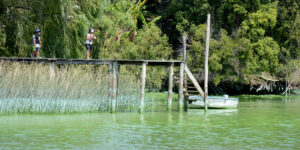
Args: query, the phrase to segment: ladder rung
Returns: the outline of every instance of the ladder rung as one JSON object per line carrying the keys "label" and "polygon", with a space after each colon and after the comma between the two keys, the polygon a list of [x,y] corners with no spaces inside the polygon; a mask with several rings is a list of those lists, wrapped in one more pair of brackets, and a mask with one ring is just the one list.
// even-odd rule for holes
{"label": "ladder rung", "polygon": [[196,90],[196,87],[192,86],[187,86],[187,88],[195,88]]}
{"label": "ladder rung", "polygon": [[194,91],[188,90],[187,92],[191,93],[189,92],[191,92],[195,93],[199,91]]}

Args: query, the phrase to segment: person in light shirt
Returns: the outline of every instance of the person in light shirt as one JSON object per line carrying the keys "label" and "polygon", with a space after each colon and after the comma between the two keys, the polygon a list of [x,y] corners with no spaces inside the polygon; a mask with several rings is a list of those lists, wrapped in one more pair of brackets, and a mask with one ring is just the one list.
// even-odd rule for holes
{"label": "person in light shirt", "polygon": [[86,40],[85,44],[87,52],[86,51],[87,59],[90,59],[90,55],[91,53],[93,40],[97,39],[96,38],[93,33],[94,33],[94,29],[89,29],[89,32],[86,36]]}

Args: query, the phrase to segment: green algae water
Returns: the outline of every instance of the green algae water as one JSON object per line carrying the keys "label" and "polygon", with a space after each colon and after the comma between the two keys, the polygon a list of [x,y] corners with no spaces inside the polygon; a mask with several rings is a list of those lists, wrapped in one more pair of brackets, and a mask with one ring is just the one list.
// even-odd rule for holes
{"label": "green algae water", "polygon": [[209,149],[300,149],[300,97],[294,97],[285,98],[281,97],[240,97],[239,109],[210,110],[206,113],[202,110],[191,110],[182,113],[174,112],[170,113],[162,112],[147,112],[143,114],[139,114],[135,112],[119,113],[114,114],[106,113],[79,114],[59,115],[4,115],[0,116],[0,149]]}

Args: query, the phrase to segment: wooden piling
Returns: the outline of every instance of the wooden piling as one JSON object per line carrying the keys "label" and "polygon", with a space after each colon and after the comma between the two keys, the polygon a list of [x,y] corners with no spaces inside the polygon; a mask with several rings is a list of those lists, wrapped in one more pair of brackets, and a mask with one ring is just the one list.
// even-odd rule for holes
{"label": "wooden piling", "polygon": [[144,96],[145,92],[146,76],[146,62],[143,62],[142,65],[141,81],[141,86],[140,101],[140,107],[139,111],[140,113],[144,112]]}
{"label": "wooden piling", "polygon": [[183,63],[180,64],[180,74],[179,85],[178,100],[178,108],[179,112],[182,112],[184,107],[184,105],[183,100],[184,102],[183,90],[184,74],[184,68],[186,64],[186,56],[187,58],[186,53],[186,36],[184,36],[182,37],[183,43]]}
{"label": "wooden piling", "polygon": [[207,100],[208,94],[208,64],[209,52],[209,48],[210,32],[210,14],[208,14],[207,19],[207,30],[206,41],[205,56],[205,80],[204,85],[205,95],[204,93],[205,97],[204,95],[205,110],[207,110],[208,106],[207,107],[208,103],[208,98]]}
{"label": "wooden piling", "polygon": [[183,88],[184,72],[184,65],[185,67],[184,63],[181,63],[180,66],[180,74],[179,85],[178,100],[178,105],[179,109],[178,107],[179,112],[182,112],[183,108],[183,97],[184,99],[183,94]]}
{"label": "wooden piling", "polygon": [[[119,66],[122,65],[139,65],[143,64],[142,74],[141,93],[141,99],[140,112],[144,111],[144,96],[145,92],[146,72],[146,66],[169,66],[172,64],[173,67],[177,66],[181,66],[181,81],[182,79],[179,97],[181,109],[183,106],[183,78],[184,62],[181,60],[115,60],[117,59],[111,60],[101,60],[93,59],[89,60],[81,59],[70,59],[52,58],[48,58],[34,59],[30,58],[12,57],[0,57],[0,63],[21,63],[30,64],[35,63],[50,64],[50,73],[52,64],[54,65],[72,65],[70,64],[77,65],[109,65],[108,89],[109,87],[108,94],[109,99],[107,101],[107,105],[112,106],[106,111],[114,112],[116,111],[117,103],[118,90]],[[171,88],[171,83],[170,86]]]}
{"label": "wooden piling", "polygon": [[187,58],[186,49],[186,36],[184,36],[182,37],[183,41],[183,61],[186,65]]}
{"label": "wooden piling", "polygon": [[174,68],[173,70],[174,66],[174,63],[172,63],[169,67],[169,83],[168,87],[169,85],[168,90],[168,111],[170,112],[172,108],[172,102],[173,90],[172,92],[173,84],[173,80],[174,70],[173,72]]}
{"label": "wooden piling", "polygon": [[112,67],[112,79],[111,83],[112,81],[111,97],[111,111],[112,113],[116,112],[117,99],[118,83],[118,64],[115,60],[115,62],[113,62]]}
{"label": "wooden piling", "polygon": [[112,103],[111,104],[112,97],[112,93],[113,89],[112,91],[113,87],[113,63],[111,63],[108,65],[109,69],[109,73],[108,82],[108,86],[109,90],[108,91],[108,95],[109,99],[106,104],[107,104],[108,107],[110,102],[111,105]]}

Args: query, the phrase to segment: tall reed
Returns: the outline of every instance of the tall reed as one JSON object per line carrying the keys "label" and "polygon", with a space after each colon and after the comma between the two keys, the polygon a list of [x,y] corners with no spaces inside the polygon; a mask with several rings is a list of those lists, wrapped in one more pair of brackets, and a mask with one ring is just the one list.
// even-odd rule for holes
{"label": "tall reed", "polygon": [[[51,71],[49,64],[34,64],[12,63],[0,63],[0,114],[9,113],[64,113],[87,112],[105,112],[110,110],[111,103],[108,94],[108,66],[68,65],[57,65],[54,67],[54,71]],[[125,71],[121,68],[120,74],[118,95],[117,102],[117,111],[137,111],[140,103],[139,97],[140,97],[139,89],[140,85],[139,78]],[[145,103],[146,111],[159,111],[165,109],[166,102],[154,94],[146,95]]]}

